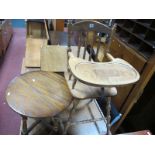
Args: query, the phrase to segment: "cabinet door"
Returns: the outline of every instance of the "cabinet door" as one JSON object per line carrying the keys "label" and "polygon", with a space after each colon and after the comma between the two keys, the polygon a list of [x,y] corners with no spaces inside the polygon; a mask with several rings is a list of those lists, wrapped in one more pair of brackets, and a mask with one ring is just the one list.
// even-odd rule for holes
{"label": "cabinet door", "polygon": [[57,19],[56,22],[56,31],[64,31],[64,19]]}
{"label": "cabinet door", "polygon": [[[136,68],[140,74],[146,62],[146,60],[144,58],[137,54],[137,52],[132,49],[125,44],[121,42],[118,38],[114,37],[112,40],[112,43],[110,49],[111,54],[115,57],[121,58],[125,60],[131,64],[132,66]],[[118,92],[117,96],[113,97],[113,101],[115,104],[118,110],[120,111],[124,104],[134,85],[135,84],[133,84],[129,85],[120,87],[117,88]]]}

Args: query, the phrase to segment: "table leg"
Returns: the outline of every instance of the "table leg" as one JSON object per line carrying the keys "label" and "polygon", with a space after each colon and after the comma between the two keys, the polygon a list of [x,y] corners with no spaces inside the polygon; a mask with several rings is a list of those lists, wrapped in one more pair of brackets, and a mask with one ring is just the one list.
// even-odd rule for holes
{"label": "table leg", "polygon": [[25,116],[21,116],[22,118],[22,129],[21,133],[22,135],[26,135],[27,133],[27,117]]}

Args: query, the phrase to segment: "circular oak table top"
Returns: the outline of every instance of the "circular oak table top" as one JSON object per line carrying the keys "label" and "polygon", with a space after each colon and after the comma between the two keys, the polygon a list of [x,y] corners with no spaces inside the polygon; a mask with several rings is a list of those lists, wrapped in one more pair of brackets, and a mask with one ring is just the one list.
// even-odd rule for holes
{"label": "circular oak table top", "polygon": [[23,74],[20,76],[13,79],[8,86],[7,90],[6,91],[6,99],[9,106],[15,111],[19,114],[29,117],[38,118],[50,117],[55,115],[59,113],[65,109],[71,102],[72,100],[72,96],[70,92],[66,83],[65,78],[55,73],[50,72],[38,71],[33,71],[35,72],[30,72]]}

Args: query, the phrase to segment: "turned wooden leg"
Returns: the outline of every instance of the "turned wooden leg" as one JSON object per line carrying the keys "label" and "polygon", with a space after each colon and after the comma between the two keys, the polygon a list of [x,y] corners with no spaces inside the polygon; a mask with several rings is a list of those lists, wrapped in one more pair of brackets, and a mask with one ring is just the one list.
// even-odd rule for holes
{"label": "turned wooden leg", "polygon": [[26,135],[27,133],[27,117],[25,116],[21,116],[22,118],[22,129],[21,133],[22,135]]}
{"label": "turned wooden leg", "polygon": [[70,127],[71,119],[72,121],[72,116],[79,102],[79,100],[75,99],[71,102],[73,102],[73,106],[69,112],[68,120],[67,121],[63,134],[67,134],[68,128]]}
{"label": "turned wooden leg", "polygon": [[74,78],[72,86],[72,89],[76,88],[75,87],[75,85],[77,81],[78,80]]}
{"label": "turned wooden leg", "polygon": [[107,103],[106,107],[107,113],[107,125],[106,123],[107,129],[107,135],[111,134],[110,129],[110,125],[111,117],[110,113],[111,109],[111,97],[107,97]]}
{"label": "turned wooden leg", "polygon": [[91,54],[90,52],[89,59],[87,60],[91,61]]}
{"label": "turned wooden leg", "polygon": [[86,55],[86,49],[83,54],[83,59],[85,59]]}
{"label": "turned wooden leg", "polygon": [[77,55],[77,57],[80,57],[80,50],[78,50]]}
{"label": "turned wooden leg", "polygon": [[69,80],[71,80],[72,74],[70,71],[69,76]]}

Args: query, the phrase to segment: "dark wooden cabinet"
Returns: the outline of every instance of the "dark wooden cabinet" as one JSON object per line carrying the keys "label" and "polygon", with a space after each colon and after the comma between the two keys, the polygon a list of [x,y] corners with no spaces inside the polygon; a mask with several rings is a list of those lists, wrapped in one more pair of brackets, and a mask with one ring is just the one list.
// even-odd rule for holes
{"label": "dark wooden cabinet", "polygon": [[[127,61],[128,62],[137,69],[137,72],[138,70],[140,74],[146,62],[146,60],[141,56],[137,54],[134,50],[130,48],[117,37],[113,37],[112,42],[110,49],[112,55],[116,58],[121,58]],[[130,85],[126,86],[123,86],[118,88],[118,94],[117,96],[113,98],[113,102],[114,102],[118,110],[121,111],[121,109],[123,106],[130,92],[134,85]]]}
{"label": "dark wooden cabinet", "polygon": [[118,109],[118,111],[123,114],[122,115],[121,119],[112,127],[112,132],[115,133],[122,123],[123,123],[127,116],[134,107],[141,95],[142,95],[145,88],[155,71],[155,51],[154,53],[155,45],[155,20],[152,19],[148,20],[142,20],[134,19],[136,20],[129,19],[125,19],[123,20],[115,20],[118,26],[117,25],[116,33],[113,37],[112,42],[110,49],[111,52],[114,57],[118,57],[122,58],[128,62],[132,65],[139,71],[140,75],[140,79],[136,84],[125,86],[118,88],[118,95],[112,99],[115,104]]}
{"label": "dark wooden cabinet", "polygon": [[11,24],[11,20],[3,20],[2,22],[1,20],[0,29],[0,55],[1,57],[4,53],[5,55],[6,50],[8,46],[13,33],[12,25]]}
{"label": "dark wooden cabinet", "polygon": [[56,31],[62,31],[63,33],[64,29],[64,19],[56,19]]}
{"label": "dark wooden cabinet", "polygon": [[117,29],[117,36],[121,38],[122,41],[128,44],[128,46],[129,46],[138,51],[138,53],[147,59],[149,59],[152,55],[154,53],[155,47],[155,20],[153,19],[127,19],[123,20],[118,19],[120,20],[115,20],[118,26]]}
{"label": "dark wooden cabinet", "polygon": [[137,102],[127,116],[123,123],[123,126],[126,132],[136,131],[140,130],[149,129],[154,135],[155,133],[155,115],[154,111],[155,107],[155,97],[154,93],[155,79],[155,73],[150,80],[145,88],[143,93],[141,97],[139,98]]}

